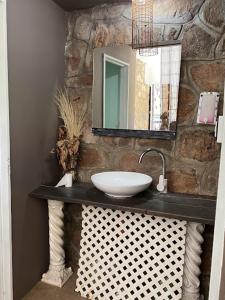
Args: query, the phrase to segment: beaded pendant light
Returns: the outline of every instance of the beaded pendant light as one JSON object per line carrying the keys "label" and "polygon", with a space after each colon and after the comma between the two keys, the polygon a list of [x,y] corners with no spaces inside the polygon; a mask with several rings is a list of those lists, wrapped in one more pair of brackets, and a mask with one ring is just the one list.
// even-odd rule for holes
{"label": "beaded pendant light", "polygon": [[140,56],[141,55],[157,55],[159,49],[155,48],[154,49],[153,36],[153,0],[132,0],[132,48],[135,49],[139,49]]}

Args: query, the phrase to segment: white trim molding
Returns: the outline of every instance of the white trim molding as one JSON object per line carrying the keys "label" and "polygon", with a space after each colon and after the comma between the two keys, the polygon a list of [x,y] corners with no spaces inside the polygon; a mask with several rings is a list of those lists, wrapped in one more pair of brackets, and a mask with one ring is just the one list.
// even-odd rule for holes
{"label": "white trim molding", "polygon": [[10,148],[9,125],[9,110],[8,87],[8,73],[7,50],[7,23],[6,0],[0,0],[0,76],[0,300],[13,300],[12,275],[12,249],[11,226],[11,195],[10,172]]}
{"label": "white trim molding", "polygon": [[[225,183],[224,185],[225,176],[225,122],[222,121],[219,127],[219,137],[218,142],[222,144],[221,151],[220,165],[218,186],[217,199],[216,216],[215,221],[214,238],[213,247],[212,262],[210,283],[209,296],[209,300],[219,300],[220,294],[221,283],[221,279],[222,273],[221,275],[223,260],[225,256],[224,251],[224,243],[225,221],[224,217],[225,213],[225,197],[224,199],[225,191]],[[223,108],[223,118],[225,115],[225,105]],[[225,84],[224,86],[224,92],[225,90]]]}

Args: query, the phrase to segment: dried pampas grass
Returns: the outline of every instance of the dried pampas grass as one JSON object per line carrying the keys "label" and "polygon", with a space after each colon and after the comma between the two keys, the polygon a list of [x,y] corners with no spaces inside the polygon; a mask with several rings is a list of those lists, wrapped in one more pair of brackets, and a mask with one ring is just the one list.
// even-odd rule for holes
{"label": "dried pampas grass", "polygon": [[78,108],[78,105],[74,104],[75,108],[74,110],[73,105],[69,98],[68,92],[66,89],[62,90],[58,89],[55,97],[57,106],[60,114],[60,118],[63,120],[67,133],[67,138],[72,140],[74,138],[80,138],[81,135],[83,130],[86,111],[87,110],[85,106],[79,106]]}
{"label": "dried pampas grass", "polygon": [[77,163],[79,149],[80,143],[80,138],[82,134],[84,126],[85,116],[87,108],[78,101],[79,97],[77,98],[75,103],[72,103],[69,97],[68,92],[65,88],[64,90],[58,90],[55,97],[57,106],[59,111],[60,117],[63,121],[64,125],[65,126],[59,127],[59,131],[58,140],[56,146],[56,152],[58,157],[59,163],[63,169],[64,173],[72,171],[75,177],[75,170]]}

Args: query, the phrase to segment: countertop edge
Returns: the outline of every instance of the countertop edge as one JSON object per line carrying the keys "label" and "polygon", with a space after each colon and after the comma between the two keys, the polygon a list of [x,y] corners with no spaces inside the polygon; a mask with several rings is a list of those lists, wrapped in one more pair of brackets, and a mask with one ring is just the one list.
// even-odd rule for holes
{"label": "countertop edge", "polygon": [[[159,198],[165,198],[165,205],[169,205],[173,208],[183,209],[186,207],[190,210],[191,207],[193,211],[199,209],[205,210],[206,217],[196,216],[195,214],[191,215],[191,213],[183,214],[178,211],[175,213],[171,211],[166,211],[166,209],[163,209],[163,200],[161,199],[159,201],[159,209],[155,209],[147,206],[151,200],[155,203],[155,199],[147,199],[143,203],[143,195],[139,196],[137,195],[133,200],[140,198],[140,205],[136,204],[134,205],[130,204],[130,205],[117,202],[113,203],[112,199],[108,198],[102,192],[95,190],[91,184],[87,183],[88,184],[82,183],[84,184],[78,184],[73,186],[73,188],[77,186],[78,188],[83,189],[82,198],[80,190],[77,195],[69,197],[71,196],[67,195],[71,193],[76,193],[75,189],[65,190],[62,188],[58,189],[59,195],[56,193],[53,195],[52,191],[57,192],[57,190],[54,186],[42,185],[36,189],[29,193],[29,196],[40,199],[45,199],[61,201],[67,203],[71,203],[83,205],[88,205],[112,209],[118,209],[120,210],[134,212],[142,214],[155,215],[160,217],[171,218],[180,220],[184,220],[190,222],[195,222],[205,224],[214,225],[215,217],[216,197],[184,194],[170,193],[163,196],[161,193]],[[209,207],[195,206],[186,206],[178,202],[170,203],[166,202],[166,199],[174,195],[174,199],[181,197],[186,200],[190,198],[190,201],[199,201],[197,200],[205,201],[211,205]],[[93,190],[96,194],[92,195],[92,197],[99,197],[103,200],[99,201],[101,202],[88,199],[91,195],[86,195],[86,193],[93,189]],[[145,195],[153,195],[153,197],[157,197],[157,193],[150,191]],[[45,190],[49,189],[49,192],[40,192],[42,188]],[[64,191],[68,193],[64,195],[63,194]],[[146,204],[146,207],[143,205]]]}

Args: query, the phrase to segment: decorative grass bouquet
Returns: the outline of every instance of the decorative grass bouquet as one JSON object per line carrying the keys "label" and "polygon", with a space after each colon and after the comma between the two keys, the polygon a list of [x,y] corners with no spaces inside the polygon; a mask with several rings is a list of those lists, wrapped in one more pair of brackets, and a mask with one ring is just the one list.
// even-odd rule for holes
{"label": "decorative grass bouquet", "polygon": [[63,120],[63,125],[59,127],[58,132],[58,139],[56,145],[56,151],[59,163],[63,169],[64,173],[71,172],[73,173],[73,178],[75,175],[76,169],[80,143],[80,139],[83,132],[85,115],[86,113],[86,107],[80,105],[79,101],[79,97],[72,102],[69,97],[67,89],[62,90],[58,89],[55,98],[59,113],[59,117]]}

